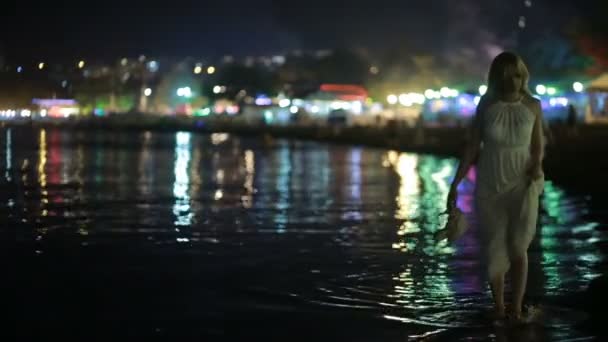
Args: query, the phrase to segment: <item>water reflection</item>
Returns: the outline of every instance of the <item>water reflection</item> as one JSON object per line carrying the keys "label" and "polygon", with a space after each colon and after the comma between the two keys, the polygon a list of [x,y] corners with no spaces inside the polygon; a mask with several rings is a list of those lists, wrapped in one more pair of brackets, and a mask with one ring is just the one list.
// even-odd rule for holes
{"label": "water reflection", "polygon": [[[175,216],[175,220],[174,224],[177,226],[190,226],[193,214],[191,212],[189,191],[190,179],[188,174],[188,170],[191,156],[191,133],[187,132],[178,132],[175,136],[175,154],[174,171],[175,179],[173,185],[173,193],[175,200],[173,207],[173,213]],[[183,238],[177,241],[183,241]]]}
{"label": "water reflection", "polygon": [[[180,131],[176,134],[140,133],[107,133],[75,134],[49,129],[34,132],[30,141],[38,141],[38,149],[27,152],[18,141],[18,134],[2,131],[1,185],[18,184],[0,193],[2,208],[20,219],[14,224],[19,241],[34,240],[37,251],[52,251],[78,259],[82,249],[96,246],[113,254],[126,250],[140,262],[128,270],[137,269],[149,279],[157,279],[160,265],[141,262],[159,254],[172,268],[182,264],[182,256],[197,263],[197,274],[210,274],[204,281],[187,271],[179,275],[199,293],[213,293],[202,300],[188,291],[180,303],[204,311],[212,307],[223,315],[283,314],[283,308],[300,312],[308,319],[325,319],[328,305],[342,313],[359,315],[366,326],[380,316],[403,323],[417,336],[450,333],[453,327],[478,328],[482,322],[476,313],[490,307],[489,295],[479,260],[479,248],[474,225],[454,247],[435,243],[433,236],[446,220],[442,214],[451,179],[455,172],[456,160],[428,155],[296,141],[278,140],[270,145],[256,139],[242,139],[224,134],[205,136]],[[572,195],[555,184],[547,181],[539,232],[530,252],[532,292],[548,296],[566,296],[583,287],[599,273],[606,259],[598,245],[607,238],[598,223],[583,220],[587,199]],[[459,188],[459,207],[474,220],[473,191],[476,173],[473,169]],[[566,318],[546,322],[557,334],[574,339],[585,335],[572,328],[573,323]],[[160,299],[175,299],[177,291],[167,291],[160,285],[149,293]],[[35,166],[17,178],[15,165],[27,165],[27,160],[36,160]],[[100,265],[105,258],[88,251]],[[64,267],[57,261],[47,260],[52,267]],[[78,272],[95,272],[82,266]]]}
{"label": "water reflection", "polygon": [[12,131],[9,127],[6,131],[5,146],[6,144],[5,158],[6,156],[5,169],[5,177],[7,182],[11,182],[12,180],[11,171],[12,173]]}
{"label": "water reflection", "polygon": [[241,197],[242,203],[244,208],[248,209],[252,207],[254,188],[255,166],[255,153],[251,150],[246,150],[244,154],[245,174],[246,172],[243,186],[245,190],[245,194]]}

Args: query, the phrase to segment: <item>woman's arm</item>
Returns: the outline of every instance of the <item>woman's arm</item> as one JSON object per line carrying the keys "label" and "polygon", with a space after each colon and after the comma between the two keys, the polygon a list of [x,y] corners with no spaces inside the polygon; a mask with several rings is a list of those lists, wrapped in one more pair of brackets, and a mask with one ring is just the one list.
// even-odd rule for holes
{"label": "woman's arm", "polygon": [[530,176],[532,180],[536,180],[542,176],[542,163],[544,151],[543,134],[543,116],[540,101],[536,99],[530,105],[531,109],[535,116],[535,122],[533,127],[530,147],[531,161],[528,171],[528,176]]}
{"label": "woman's arm", "polygon": [[447,209],[450,210],[456,206],[457,187],[464,178],[475,161],[479,153],[481,142],[481,115],[486,105],[486,101],[483,97],[477,108],[475,116],[472,123],[467,142],[460,160],[459,165],[451,185],[447,202]]}

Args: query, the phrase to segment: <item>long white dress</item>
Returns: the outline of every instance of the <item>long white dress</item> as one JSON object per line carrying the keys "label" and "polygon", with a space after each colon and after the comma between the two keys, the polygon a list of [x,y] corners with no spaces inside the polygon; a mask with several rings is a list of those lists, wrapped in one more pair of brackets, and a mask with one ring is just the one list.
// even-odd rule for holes
{"label": "long white dress", "polygon": [[505,273],[508,269],[512,258],[526,253],[535,233],[538,212],[539,196],[542,191],[544,182],[543,177],[531,183],[525,173],[531,159],[530,148],[532,132],[535,121],[535,114],[520,101],[514,102],[496,102],[480,113],[480,121],[482,146],[477,166],[476,202],[477,212],[489,275],[491,277]]}

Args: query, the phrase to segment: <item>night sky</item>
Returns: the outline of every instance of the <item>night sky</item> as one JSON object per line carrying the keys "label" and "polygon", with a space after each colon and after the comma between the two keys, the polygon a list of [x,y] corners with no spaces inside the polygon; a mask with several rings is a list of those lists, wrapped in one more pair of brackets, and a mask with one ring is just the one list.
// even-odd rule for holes
{"label": "night sky", "polygon": [[84,58],[104,60],[142,54],[167,57],[193,56],[198,57],[231,54],[236,56],[273,54],[295,49],[316,49],[344,47],[361,49],[373,54],[397,47],[410,49],[414,52],[457,56],[470,54],[472,50],[485,50],[491,54],[518,39],[516,35],[519,15],[526,14],[528,22],[525,34],[536,35],[548,31],[560,31],[572,17],[583,17],[592,10],[594,1],[532,0],[532,7],[526,8],[523,0],[478,0],[350,1],[274,1],[270,0],[248,1],[238,0],[217,2],[197,1],[107,1],[48,1],[41,5],[23,1],[3,8],[3,33],[0,37],[0,54],[11,60],[59,60]]}

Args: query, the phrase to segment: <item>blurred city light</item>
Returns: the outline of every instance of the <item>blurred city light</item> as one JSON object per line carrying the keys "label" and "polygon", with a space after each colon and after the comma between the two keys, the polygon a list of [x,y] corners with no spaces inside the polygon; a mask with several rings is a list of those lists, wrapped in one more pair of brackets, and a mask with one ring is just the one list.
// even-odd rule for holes
{"label": "blurred city light", "polygon": [[579,93],[583,91],[584,89],[584,87],[582,83],[580,82],[574,82],[572,86],[574,91]]}
{"label": "blurred city light", "polygon": [[45,63],[44,62],[40,62],[38,65],[38,69],[41,70],[45,67]]}
{"label": "blurred city light", "polygon": [[221,86],[217,85],[213,87],[213,93],[215,94],[219,94],[221,91]]}
{"label": "blurred city light", "polygon": [[387,96],[387,102],[392,105],[396,104],[398,101],[398,97],[396,95],[392,94]]}
{"label": "blurred city light", "polygon": [[210,74],[214,74],[216,70],[214,66],[209,66],[207,69],[207,73]]}
{"label": "blurred city light", "polygon": [[146,88],[144,91],[144,95],[148,97],[152,94],[152,89],[150,88]]}
{"label": "blurred city light", "polygon": [[379,73],[379,68],[376,66],[371,66],[370,69],[370,73],[374,74],[375,75]]}
{"label": "blurred city light", "polygon": [[547,89],[545,85],[540,84],[538,85],[537,85],[535,89],[537,94],[540,95],[545,95],[547,91]]}
{"label": "blurred city light", "polygon": [[565,107],[567,106],[569,102],[567,98],[563,97],[557,97],[553,98],[550,98],[549,102],[551,106],[555,107],[556,106],[560,106]]}
{"label": "blurred city light", "polygon": [[184,97],[188,98],[192,97],[192,91],[190,87],[182,87],[177,89],[177,95],[180,97]]}
{"label": "blurred city light", "polygon": [[78,62],[78,68],[82,69],[84,67],[85,63],[82,59],[81,61]]}
{"label": "blurred city light", "polygon": [[475,95],[474,100],[475,105],[478,105],[480,101],[481,97],[480,96],[476,96]]}
{"label": "blurred city light", "polygon": [[449,97],[451,94],[451,92],[449,88],[447,87],[443,87],[440,89],[440,93],[442,97]]}
{"label": "blurred city light", "polygon": [[412,102],[408,94],[400,94],[398,98],[399,99],[399,103],[404,106],[411,106],[412,104]]}
{"label": "blurred city light", "polygon": [[255,104],[259,106],[267,106],[272,104],[272,100],[266,96],[265,95],[261,95],[255,99]]}
{"label": "blurred city light", "polygon": [[157,72],[159,70],[159,66],[158,62],[153,60],[153,61],[148,62],[147,67],[150,72]]}
{"label": "blurred city light", "polygon": [[552,87],[548,87],[546,90],[546,93],[549,95],[555,95],[557,91],[556,88]]}
{"label": "blurred city light", "polygon": [[128,61],[128,59],[126,58],[122,58],[120,64],[121,62],[121,64],[123,67],[127,65]]}
{"label": "blurred city light", "polygon": [[202,72],[202,67],[200,65],[196,65],[198,66],[195,66],[194,71],[193,69],[194,74],[201,74]]}
{"label": "blurred city light", "polygon": [[484,95],[487,93],[487,89],[488,89],[487,85],[480,85],[478,91],[479,89],[479,94],[483,96]]}
{"label": "blurred city light", "polygon": [[18,66],[17,69],[17,73],[21,73],[23,71],[23,67],[22,66]]}
{"label": "blurred city light", "polygon": [[279,105],[281,108],[285,108],[291,105],[291,101],[288,99],[282,99],[279,101]]}
{"label": "blurred city light", "polygon": [[296,114],[299,110],[300,109],[296,106],[292,106],[290,107],[290,111],[292,114]]}

